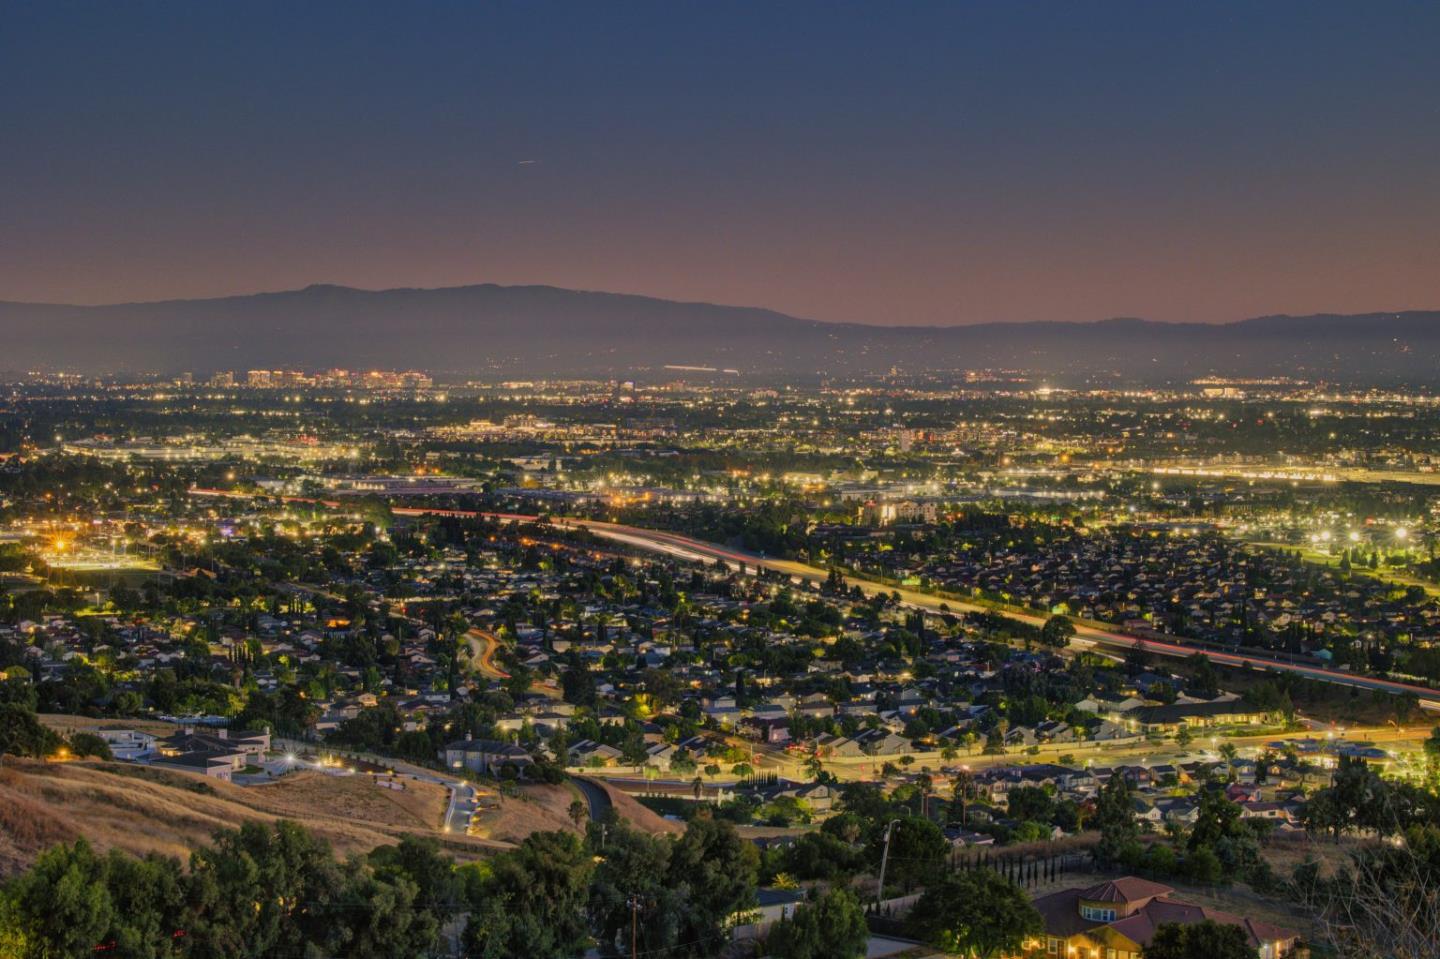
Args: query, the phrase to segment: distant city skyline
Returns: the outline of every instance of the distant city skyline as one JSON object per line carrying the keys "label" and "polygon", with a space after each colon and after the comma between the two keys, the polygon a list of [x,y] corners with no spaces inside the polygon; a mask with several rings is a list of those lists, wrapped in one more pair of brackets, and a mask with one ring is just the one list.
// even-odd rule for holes
{"label": "distant city skyline", "polygon": [[1138,316],[1163,321],[1225,322],[1274,313],[1360,312],[1439,308],[1440,120],[1439,7],[1326,3],[1214,4],[1199,9],[1156,4],[736,5],[711,8],[665,4],[394,7],[325,3],[132,7],[97,3],[0,5],[0,300],[92,304],[257,293],[332,282],[366,289],[528,283],[765,308],[824,321],[910,326]]}

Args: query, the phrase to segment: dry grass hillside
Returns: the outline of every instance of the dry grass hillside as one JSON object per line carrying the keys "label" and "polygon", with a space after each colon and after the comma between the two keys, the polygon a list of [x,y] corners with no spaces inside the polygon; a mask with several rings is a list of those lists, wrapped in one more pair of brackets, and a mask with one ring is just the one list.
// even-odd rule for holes
{"label": "dry grass hillside", "polygon": [[684,823],[665,818],[644,805],[628,794],[621,791],[603,780],[596,778],[595,780],[608,794],[617,814],[637,828],[650,833],[657,834],[663,833],[676,834],[683,833],[685,829]]}
{"label": "dry grass hillside", "polygon": [[[571,803],[584,801],[582,795],[572,784],[556,785],[533,784],[521,787],[518,796],[501,798],[498,807],[484,811],[476,820],[476,834],[497,841],[517,843],[532,832],[560,830],[582,832],[588,822],[588,814],[577,824],[570,812]],[[649,833],[677,833],[683,831],[683,824],[666,820],[633,799],[606,785],[606,789],[618,814],[636,828]]]}
{"label": "dry grass hillside", "polygon": [[[181,772],[130,764],[94,761],[57,763],[6,757],[0,760],[0,878],[26,868],[45,847],[83,837],[103,849],[115,848],[138,855],[154,852],[186,859],[191,849],[208,843],[213,833],[251,821],[294,820],[326,839],[340,856],[362,853],[408,834],[436,836],[457,859],[471,859],[518,842],[535,830],[576,830],[569,807],[580,795],[569,784],[523,786],[518,797],[500,798],[477,818],[477,836],[462,836],[440,832],[449,794],[440,784],[409,781],[404,792],[381,788],[368,776],[333,776],[305,771],[262,785],[239,786]],[[609,789],[618,812],[638,828],[655,833],[681,831],[682,825],[663,819],[626,795]]]}
{"label": "dry grass hillside", "polygon": [[134,719],[117,719],[95,718],[66,714],[42,713],[37,715],[41,722],[63,736],[68,736],[76,732],[90,732],[106,729],[131,729],[163,737],[177,732],[177,725],[156,720]]}
{"label": "dry grass hillside", "polygon": [[567,785],[535,785],[522,786],[515,797],[498,797],[498,806],[483,811],[476,817],[473,828],[477,835],[499,841],[517,843],[534,831],[578,830],[569,813],[569,806],[577,797]]}
{"label": "dry grass hillside", "polygon": [[[265,785],[241,787],[179,772],[115,763],[49,763],[5,757],[0,763],[0,876],[25,868],[43,848],[83,836],[102,849],[116,848],[138,855],[154,852],[186,858],[190,849],[207,843],[214,832],[250,821],[295,820],[328,840],[340,856],[361,853],[410,833],[438,835],[447,799],[443,786],[412,781],[404,792],[378,788],[369,776],[335,777],[305,771]],[[443,836],[446,847],[461,857],[480,855],[498,844],[470,837]]]}

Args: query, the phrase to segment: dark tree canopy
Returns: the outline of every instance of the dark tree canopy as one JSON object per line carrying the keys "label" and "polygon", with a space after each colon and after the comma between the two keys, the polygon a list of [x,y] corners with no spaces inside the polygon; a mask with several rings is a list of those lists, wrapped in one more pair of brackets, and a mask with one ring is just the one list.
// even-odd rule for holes
{"label": "dark tree canopy", "polygon": [[1145,959],[1257,959],[1258,951],[1250,945],[1246,933],[1238,926],[1216,923],[1212,919],[1192,924],[1169,923],[1160,925],[1151,941],[1142,952]]}
{"label": "dark tree canopy", "polygon": [[935,947],[964,955],[986,959],[1018,952],[1027,938],[1042,933],[1043,920],[1031,903],[1029,896],[1016,884],[990,869],[975,869],[948,875],[928,887],[911,912],[908,921],[909,934]]}
{"label": "dark tree canopy", "polygon": [[814,901],[800,905],[791,919],[777,923],[770,930],[765,946],[769,954],[780,959],[856,959],[865,956],[869,933],[862,906],[856,896],[847,889],[836,888],[828,891]]}

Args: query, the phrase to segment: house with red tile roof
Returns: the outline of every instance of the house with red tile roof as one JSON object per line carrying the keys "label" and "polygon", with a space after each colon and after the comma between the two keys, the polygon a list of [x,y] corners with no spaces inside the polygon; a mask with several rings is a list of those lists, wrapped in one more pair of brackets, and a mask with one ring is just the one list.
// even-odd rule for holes
{"label": "house with red tile roof", "polygon": [[1067,889],[1040,897],[1033,903],[1044,919],[1046,932],[1042,949],[1044,955],[1065,959],[1141,959],[1142,952],[1160,926],[1169,923],[1189,925],[1207,920],[1242,928],[1261,959],[1280,959],[1294,950],[1300,936],[1295,931],[1212,908],[1175,899],[1173,888],[1136,877],[1126,877],[1085,887]]}

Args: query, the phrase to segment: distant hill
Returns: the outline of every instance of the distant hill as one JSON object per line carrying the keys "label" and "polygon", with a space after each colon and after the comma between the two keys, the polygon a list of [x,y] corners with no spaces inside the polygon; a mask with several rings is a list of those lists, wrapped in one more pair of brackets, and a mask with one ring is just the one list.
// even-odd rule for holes
{"label": "distant hill", "polygon": [[1440,311],[1348,315],[1270,316],[1217,325],[1160,323],[1134,318],[1084,323],[1046,322],[939,327],[887,327],[819,322],[765,310],[547,287],[483,285],[449,288],[370,291],[321,284],[294,291],[217,298],[90,306],[0,302],[0,370],[65,369],[93,372],[174,372],[283,367],[417,368],[459,374],[645,376],[668,364],[736,369],[745,376],[816,376],[990,368],[1024,369],[1071,380],[1094,377],[1151,380],[1208,374],[1279,375],[1384,383],[1440,381]]}

